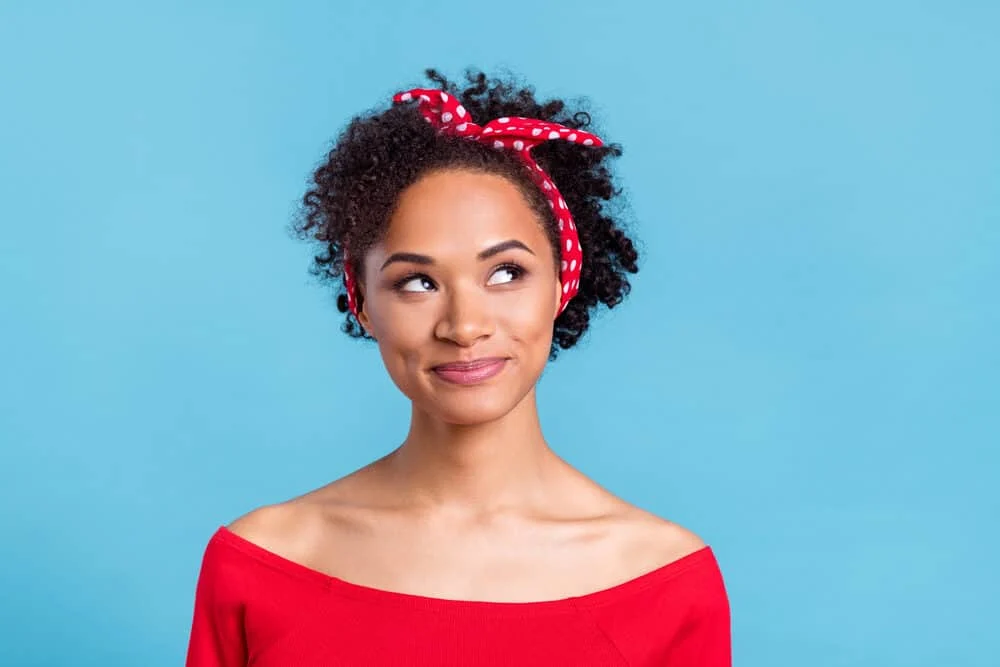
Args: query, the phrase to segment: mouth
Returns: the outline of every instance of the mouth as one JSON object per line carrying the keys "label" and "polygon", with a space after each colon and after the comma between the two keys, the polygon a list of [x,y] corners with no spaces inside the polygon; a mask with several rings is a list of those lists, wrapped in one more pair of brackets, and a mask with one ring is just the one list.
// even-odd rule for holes
{"label": "mouth", "polygon": [[461,385],[471,385],[483,382],[499,374],[505,367],[508,360],[503,357],[492,357],[478,359],[466,362],[455,362],[437,365],[431,369],[437,377],[449,383]]}

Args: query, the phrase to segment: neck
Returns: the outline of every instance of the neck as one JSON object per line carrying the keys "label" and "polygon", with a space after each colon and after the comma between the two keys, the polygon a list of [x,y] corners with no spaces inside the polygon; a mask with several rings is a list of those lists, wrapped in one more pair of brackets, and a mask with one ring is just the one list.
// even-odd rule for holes
{"label": "neck", "polygon": [[489,515],[537,506],[551,493],[557,476],[569,467],[555,454],[544,440],[539,422],[534,388],[510,413],[493,422],[468,426],[448,424],[414,407],[409,432],[403,444],[385,458],[384,464],[398,500],[415,509],[441,509],[464,514]]}

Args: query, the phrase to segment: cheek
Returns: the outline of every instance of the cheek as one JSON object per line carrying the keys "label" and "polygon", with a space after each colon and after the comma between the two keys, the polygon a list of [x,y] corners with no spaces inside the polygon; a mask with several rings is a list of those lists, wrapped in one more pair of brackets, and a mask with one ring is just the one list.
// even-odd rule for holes
{"label": "cheek", "polygon": [[535,288],[518,293],[506,302],[500,317],[511,336],[528,344],[537,345],[544,349],[544,353],[547,357],[553,329],[553,314],[557,304],[554,300],[554,287],[545,281]]}
{"label": "cheek", "polygon": [[376,339],[385,367],[395,383],[407,394],[408,378],[420,369],[421,350],[425,350],[428,340],[429,323],[421,321],[422,314],[419,309],[407,308],[398,304],[379,304],[370,311],[371,332]]}
{"label": "cheek", "polygon": [[396,337],[383,337],[378,340],[378,346],[383,365],[392,382],[404,395],[413,400],[421,393],[419,381],[421,367],[420,363],[419,346],[410,341]]}

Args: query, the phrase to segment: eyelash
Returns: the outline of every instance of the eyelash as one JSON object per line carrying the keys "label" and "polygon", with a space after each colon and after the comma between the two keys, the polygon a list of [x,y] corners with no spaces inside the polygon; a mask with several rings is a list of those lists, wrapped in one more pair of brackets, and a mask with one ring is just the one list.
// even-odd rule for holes
{"label": "eyelash", "polygon": [[[508,262],[499,265],[491,272],[491,276],[498,271],[503,270],[510,271],[513,275],[511,282],[519,281],[527,273],[526,269],[517,264]],[[435,283],[432,279],[424,273],[415,272],[407,274],[394,282],[392,286],[395,291],[403,291],[402,289],[406,284],[415,279],[422,278],[431,283]]]}
{"label": "eyelash", "polygon": [[504,263],[497,266],[491,274],[492,275],[498,271],[503,270],[509,270],[514,276],[511,282],[513,282],[523,278],[526,273],[526,269],[515,263]]}

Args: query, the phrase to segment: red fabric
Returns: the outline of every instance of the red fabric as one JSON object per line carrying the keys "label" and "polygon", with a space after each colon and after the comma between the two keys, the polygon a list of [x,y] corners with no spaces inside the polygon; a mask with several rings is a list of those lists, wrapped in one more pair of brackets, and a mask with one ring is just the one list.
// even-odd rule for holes
{"label": "red fabric", "polygon": [[[560,233],[560,253],[561,257],[560,278],[562,289],[559,314],[563,311],[579,289],[583,255],[576,227],[566,202],[553,181],[531,155],[531,151],[536,145],[552,140],[561,140],[586,146],[603,146],[602,140],[594,134],[549,121],[520,117],[504,117],[492,120],[483,126],[474,123],[458,100],[447,92],[434,89],[417,88],[395,94],[393,101],[398,104],[417,101],[419,111],[428,122],[442,133],[478,141],[499,150],[512,150],[527,166],[532,179],[546,198],[555,215]],[[355,293],[356,280],[349,262],[344,263],[344,279],[349,309],[358,317]]]}
{"label": "red fabric", "polygon": [[448,600],[396,593],[346,582],[286,559],[220,527],[206,547],[197,586],[186,667],[338,667],[481,666],[722,667],[731,667],[729,607],[723,580],[710,546],[617,586],[586,595],[553,601],[514,603]]}

